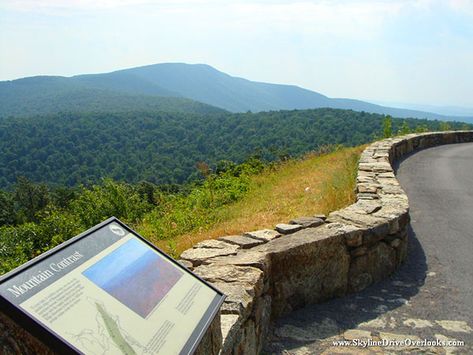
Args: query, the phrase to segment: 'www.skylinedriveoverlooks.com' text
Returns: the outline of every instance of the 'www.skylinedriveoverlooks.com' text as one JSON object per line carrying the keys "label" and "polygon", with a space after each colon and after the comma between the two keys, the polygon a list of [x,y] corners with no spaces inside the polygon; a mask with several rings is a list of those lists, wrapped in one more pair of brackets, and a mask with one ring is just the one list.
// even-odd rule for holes
{"label": "'www.skylinedriveoverlooks.com' text", "polygon": [[461,347],[465,346],[464,341],[458,340],[449,340],[431,339],[433,340],[426,339],[420,340],[407,338],[403,340],[391,340],[385,339],[379,340],[365,339],[361,339],[343,340],[333,341],[333,346],[344,347],[358,347],[362,348],[375,347],[443,347]]}

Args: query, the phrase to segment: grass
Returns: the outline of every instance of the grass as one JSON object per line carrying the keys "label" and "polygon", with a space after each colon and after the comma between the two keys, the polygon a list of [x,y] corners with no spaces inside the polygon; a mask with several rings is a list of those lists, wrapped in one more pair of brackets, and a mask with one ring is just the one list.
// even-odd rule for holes
{"label": "grass", "polygon": [[160,240],[152,240],[156,245],[174,256],[178,256],[183,251],[202,240],[217,238],[224,235],[232,235],[254,230],[268,228],[273,229],[275,224],[287,222],[294,217],[308,216],[320,213],[326,214],[355,202],[355,196],[354,192],[358,158],[365,146],[352,148],[343,148],[325,155],[309,154],[301,159],[282,162],[251,178],[250,189],[243,199],[235,203],[223,207],[212,213],[217,213],[217,221],[205,228],[181,235],[170,241]]}

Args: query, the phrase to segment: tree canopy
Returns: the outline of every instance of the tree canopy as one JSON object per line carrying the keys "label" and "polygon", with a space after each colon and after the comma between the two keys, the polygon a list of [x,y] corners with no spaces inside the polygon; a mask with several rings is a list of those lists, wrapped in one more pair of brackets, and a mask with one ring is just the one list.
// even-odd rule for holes
{"label": "tree canopy", "polygon": [[[205,114],[153,112],[91,113],[66,113],[54,115],[4,118],[0,123],[0,188],[7,188],[17,181],[18,176],[24,176],[33,181],[56,186],[73,186],[98,182],[103,177],[134,183],[145,180],[157,184],[178,184],[194,180],[200,176],[196,166],[197,162],[204,162],[213,167],[222,160],[240,163],[253,154],[268,162],[283,157],[293,157],[329,144],[339,144],[350,146],[364,144],[382,135],[384,115],[333,109],[317,109],[233,114],[224,112]],[[392,118],[392,132],[396,132],[406,125],[413,130],[423,127],[431,130],[444,129],[441,122],[415,119],[403,120]],[[449,127],[453,129],[462,128],[463,124],[451,122]]]}

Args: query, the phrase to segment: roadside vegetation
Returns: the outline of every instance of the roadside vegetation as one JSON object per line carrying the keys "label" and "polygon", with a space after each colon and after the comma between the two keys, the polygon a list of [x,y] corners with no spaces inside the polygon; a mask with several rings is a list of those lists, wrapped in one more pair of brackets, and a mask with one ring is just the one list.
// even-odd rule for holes
{"label": "roadside vegetation", "polygon": [[[317,214],[325,214],[350,204],[355,200],[354,190],[359,156],[364,147],[347,148],[337,147],[329,152],[325,151],[312,152],[300,159],[293,159],[279,162],[265,168],[258,174],[248,178],[247,191],[242,199],[212,211],[212,222],[178,235],[170,241],[164,240],[152,240],[161,248],[176,255],[189,248],[196,243],[203,240],[217,238],[224,235],[232,235],[254,230],[268,228],[272,229],[278,223],[288,222],[292,218]],[[147,232],[146,222],[141,230],[152,238],[157,234]]]}
{"label": "roadside vegetation", "polygon": [[0,191],[0,273],[4,273],[106,219],[111,216],[118,217],[148,239],[175,257],[194,243],[201,240],[258,228],[272,228],[274,224],[297,216],[318,213],[326,213],[352,202],[357,160],[362,147],[344,148],[336,146],[327,146],[298,159],[286,159],[269,163],[254,156],[239,164],[223,160],[212,169],[205,163],[196,164],[202,180],[186,185],[166,185],[158,186],[148,182],[129,184],[106,179],[99,184],[87,186],[51,188],[43,184],[35,184],[25,178],[19,178],[11,191]]}
{"label": "roadside vegetation", "polygon": [[[294,217],[321,213],[326,214],[353,202],[357,161],[364,146],[349,148],[338,145],[323,145],[314,150],[301,154],[288,148],[290,155],[279,151],[277,158],[268,159],[262,151],[238,163],[228,160],[221,160],[214,164],[200,162],[194,165],[193,180],[179,184],[159,184],[147,181],[129,183],[106,178],[97,183],[84,183],[72,187],[33,182],[25,177],[18,177],[15,183],[6,190],[0,190],[0,275],[112,216],[119,218],[152,242],[175,257],[198,241],[263,228],[273,228],[275,224],[288,221]],[[397,121],[387,116],[379,125],[379,129],[373,139],[412,132],[426,131],[430,128],[415,121],[416,125],[410,127],[411,121]],[[438,123],[435,128],[451,129],[448,123]],[[309,136],[302,150],[307,151]],[[296,139],[293,143],[297,145],[301,141]]]}

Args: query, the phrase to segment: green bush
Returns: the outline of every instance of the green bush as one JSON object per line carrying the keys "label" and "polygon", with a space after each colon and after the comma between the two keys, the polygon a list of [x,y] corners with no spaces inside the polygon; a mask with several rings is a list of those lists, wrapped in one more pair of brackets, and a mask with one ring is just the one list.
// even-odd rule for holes
{"label": "green bush", "polygon": [[74,189],[60,187],[52,190],[41,184],[35,184],[22,177],[11,193],[0,191],[0,228],[0,249],[1,263],[0,272],[5,272],[23,263],[37,255],[63,242],[110,217],[115,216],[134,227],[144,224],[148,226],[147,231],[141,231],[145,236],[168,240],[171,244],[174,237],[199,228],[205,228],[217,220],[219,208],[240,200],[249,189],[249,176],[262,171],[266,165],[255,156],[240,164],[222,162],[216,165],[215,172],[205,163],[199,164],[205,172],[206,178],[196,183],[178,186],[172,185],[160,187],[146,181],[133,185],[105,178],[100,185],[84,186]]}
{"label": "green bush", "polygon": [[80,222],[78,218],[68,211],[60,210],[54,208],[44,213],[40,225],[42,235],[46,236],[46,240],[43,245],[43,249],[49,249],[81,233],[85,228]]}
{"label": "green bush", "polygon": [[144,214],[150,210],[152,206],[147,200],[147,198],[142,197],[132,185],[112,181],[111,179],[104,179],[102,185],[94,185],[90,189],[83,186],[77,198],[71,204],[71,213],[78,218],[82,225],[88,228],[93,226],[112,216],[122,219],[125,223],[135,224]]}
{"label": "green bush", "polygon": [[41,227],[34,223],[26,223],[16,227],[8,226],[0,227],[0,273],[4,273],[24,263],[35,256],[41,253],[41,243],[44,239],[42,234]]}
{"label": "green bush", "polygon": [[16,219],[16,215],[14,205],[14,201],[11,195],[6,193],[6,192],[0,190],[0,226],[14,224]]}

